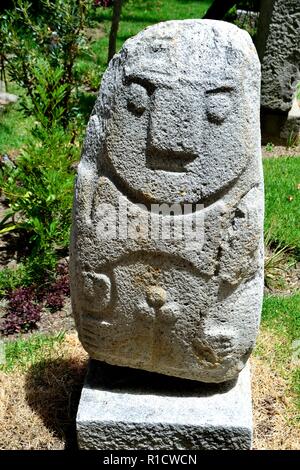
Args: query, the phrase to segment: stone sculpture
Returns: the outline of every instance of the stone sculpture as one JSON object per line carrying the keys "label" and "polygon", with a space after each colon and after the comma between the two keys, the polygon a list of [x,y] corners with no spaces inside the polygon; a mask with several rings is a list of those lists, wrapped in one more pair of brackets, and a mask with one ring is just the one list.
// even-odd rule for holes
{"label": "stone sculpture", "polygon": [[300,0],[266,0],[261,3],[261,11],[258,24],[258,29],[256,41],[257,49],[262,66],[261,100],[262,114],[262,126],[263,134],[268,139],[272,136],[280,137],[291,142],[298,140],[300,128],[300,103],[297,94],[300,79]]}
{"label": "stone sculpture", "polygon": [[[92,358],[112,364],[131,367],[204,382],[222,382],[235,378],[244,366],[254,345],[259,323],[263,290],[263,185],[260,146],[259,110],[260,106],[260,65],[250,35],[229,23],[206,20],[167,21],[150,27],[125,42],[121,52],[114,56],[103,78],[100,93],[90,119],[76,183],[70,260],[72,305],[80,340]],[[176,225],[193,220],[193,236],[175,237]],[[170,224],[170,237],[162,237],[153,229],[167,220]]]}
{"label": "stone sculpture", "polygon": [[257,43],[257,49],[262,65],[262,78],[261,101],[262,107],[272,111],[283,112],[288,112],[291,108],[296,89],[296,85],[300,80],[300,2],[297,0],[265,0],[262,5],[258,28]]}

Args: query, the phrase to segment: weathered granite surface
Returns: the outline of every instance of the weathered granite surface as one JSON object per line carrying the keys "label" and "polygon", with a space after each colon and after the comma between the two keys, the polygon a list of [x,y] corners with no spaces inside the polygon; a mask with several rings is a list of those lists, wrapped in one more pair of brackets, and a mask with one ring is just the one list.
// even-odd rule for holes
{"label": "weathered granite surface", "polygon": [[261,11],[258,28],[257,43],[257,47],[260,59],[262,63],[262,78],[261,103],[264,108],[283,112],[287,112],[291,109],[296,86],[300,79],[300,4],[299,0],[264,0],[261,4]]}
{"label": "weathered granite surface", "polygon": [[[250,36],[244,31],[229,23],[206,20],[185,20],[162,23],[149,27],[125,43],[121,51],[111,61],[103,79],[98,99],[90,118],[76,185],[70,259],[72,305],[80,340],[92,358],[112,364],[132,367],[205,382],[221,382],[235,378],[244,366],[253,348],[259,323],[263,289],[263,184],[260,145],[259,109],[260,105],[260,64]],[[156,236],[156,226],[168,222],[175,227],[193,221],[193,234],[185,232],[182,239],[171,233],[169,237]],[[159,214],[158,204],[174,205],[174,214]],[[129,222],[127,238],[123,233],[126,215]],[[188,206],[194,213],[182,212]],[[122,212],[122,217],[116,217],[115,210]],[[127,203],[127,212],[119,207]]]}
{"label": "weathered granite surface", "polygon": [[240,375],[237,382],[218,384],[206,384],[167,377],[152,373],[102,364],[92,360],[82,393],[76,420],[78,443],[80,449],[125,450],[129,449],[166,450],[250,449],[252,438],[252,418],[251,393],[249,367],[245,368]]}

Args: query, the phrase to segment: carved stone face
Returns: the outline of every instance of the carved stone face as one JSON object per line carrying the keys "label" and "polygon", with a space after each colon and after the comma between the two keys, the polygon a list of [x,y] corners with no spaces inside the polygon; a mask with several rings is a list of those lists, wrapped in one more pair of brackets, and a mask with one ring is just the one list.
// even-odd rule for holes
{"label": "carved stone face", "polygon": [[223,191],[231,185],[244,169],[253,150],[250,146],[247,137],[249,122],[249,103],[245,98],[244,90],[251,73],[245,54],[234,46],[215,50],[215,56],[211,57],[215,32],[210,35],[203,35],[198,27],[194,35],[178,30],[178,40],[168,37],[168,22],[163,33],[156,34],[154,26],[140,41],[135,41],[135,48],[129,41],[127,50],[112,67],[119,68],[113,101],[113,110],[109,121],[106,142],[106,157],[113,172],[113,179],[123,192],[130,194],[139,202],[192,203],[199,202],[208,204],[219,198]]}

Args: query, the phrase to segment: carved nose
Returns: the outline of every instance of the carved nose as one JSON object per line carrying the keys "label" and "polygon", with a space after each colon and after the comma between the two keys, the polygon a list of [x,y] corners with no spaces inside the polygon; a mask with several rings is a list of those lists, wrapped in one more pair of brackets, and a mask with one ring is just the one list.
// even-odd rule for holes
{"label": "carved nose", "polygon": [[149,141],[149,147],[152,152],[159,152],[170,159],[183,158],[189,159],[190,155],[194,153],[193,144],[193,136],[195,116],[193,105],[187,97],[184,97],[169,90],[156,90],[152,106],[150,118]]}
{"label": "carved nose", "polygon": [[[194,104],[190,102],[188,98],[172,92],[172,90],[156,90],[150,112],[150,124],[147,149],[146,153],[147,165],[150,169],[177,172],[186,172],[186,165],[196,158],[196,152],[194,144],[195,140],[195,119]],[[199,133],[197,130],[197,138],[199,141]]]}

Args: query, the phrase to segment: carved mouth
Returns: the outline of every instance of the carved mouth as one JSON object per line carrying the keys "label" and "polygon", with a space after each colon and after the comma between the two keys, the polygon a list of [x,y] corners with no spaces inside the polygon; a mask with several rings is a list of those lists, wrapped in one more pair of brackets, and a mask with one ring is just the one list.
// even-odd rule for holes
{"label": "carved mouth", "polygon": [[187,171],[186,166],[193,161],[197,156],[189,152],[179,151],[149,149],[146,155],[146,165],[149,169],[154,170],[158,170],[170,172],[181,172],[183,173]]}

